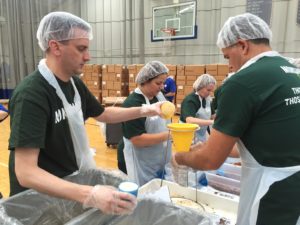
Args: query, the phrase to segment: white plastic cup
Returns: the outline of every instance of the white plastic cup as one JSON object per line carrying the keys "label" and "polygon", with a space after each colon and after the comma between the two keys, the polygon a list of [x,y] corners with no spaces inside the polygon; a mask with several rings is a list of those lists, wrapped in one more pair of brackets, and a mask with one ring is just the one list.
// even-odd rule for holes
{"label": "white plastic cup", "polygon": [[137,197],[139,187],[136,183],[127,181],[120,183],[118,188],[119,190],[119,191],[128,193],[133,195]]}

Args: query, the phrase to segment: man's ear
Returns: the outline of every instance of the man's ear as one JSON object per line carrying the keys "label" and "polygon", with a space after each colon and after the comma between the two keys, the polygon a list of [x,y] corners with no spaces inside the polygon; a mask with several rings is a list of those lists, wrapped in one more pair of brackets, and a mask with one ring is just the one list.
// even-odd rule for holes
{"label": "man's ear", "polygon": [[240,39],[239,41],[238,39],[238,44],[240,45],[243,55],[247,55],[249,51],[249,41]]}
{"label": "man's ear", "polygon": [[56,55],[60,55],[61,54],[60,49],[61,46],[60,45],[57,41],[53,40],[50,40],[48,44],[49,46],[50,51],[54,54]]}

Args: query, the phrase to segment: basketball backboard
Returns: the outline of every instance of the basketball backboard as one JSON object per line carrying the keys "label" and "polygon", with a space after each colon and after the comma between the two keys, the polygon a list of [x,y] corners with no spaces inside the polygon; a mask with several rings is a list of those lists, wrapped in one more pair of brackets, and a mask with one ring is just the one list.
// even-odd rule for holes
{"label": "basketball backboard", "polygon": [[156,7],[153,8],[152,21],[151,41],[160,41],[165,39],[164,30],[169,28],[175,30],[175,34],[171,38],[172,40],[177,39],[189,39],[197,37],[197,27],[195,23],[196,19],[196,2],[187,2],[183,3]]}

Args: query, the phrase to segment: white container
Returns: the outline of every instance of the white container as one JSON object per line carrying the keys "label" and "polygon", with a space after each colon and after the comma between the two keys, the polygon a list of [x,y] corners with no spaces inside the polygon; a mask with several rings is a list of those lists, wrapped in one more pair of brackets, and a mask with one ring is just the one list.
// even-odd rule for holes
{"label": "white container", "polygon": [[229,178],[215,174],[215,171],[208,171],[210,172],[206,172],[206,176],[208,183],[208,185],[218,190],[237,195],[241,194],[240,193],[240,181]]}
{"label": "white container", "polygon": [[[239,196],[226,193],[218,191],[212,191],[212,192],[207,189],[197,189],[197,194],[195,188],[189,187],[183,187],[176,183],[168,181],[163,180],[162,186],[167,186],[169,190],[170,196],[172,198],[182,198],[194,201],[197,199],[197,201],[206,207],[213,209],[216,221],[223,217],[224,217],[230,220],[230,224],[229,222],[228,225],[234,225],[236,222],[237,212],[238,208]],[[154,179],[139,188],[138,198],[143,197],[146,193],[155,191],[161,188],[161,179]]]}

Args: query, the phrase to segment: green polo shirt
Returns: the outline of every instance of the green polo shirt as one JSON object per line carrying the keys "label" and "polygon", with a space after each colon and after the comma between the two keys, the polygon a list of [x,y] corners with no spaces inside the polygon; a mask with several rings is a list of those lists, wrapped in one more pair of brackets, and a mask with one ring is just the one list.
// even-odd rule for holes
{"label": "green polo shirt", "polygon": [[[146,117],[144,117],[124,122],[122,124],[122,128],[123,136],[128,139],[133,138],[131,137],[142,135],[140,134],[146,133],[145,123],[146,121]],[[132,107],[138,107],[146,103],[144,96],[140,94],[133,92],[127,97],[122,106],[123,107],[127,108]],[[124,148],[124,144],[122,139],[119,144],[117,150],[118,155],[117,153],[118,162],[124,163],[125,162],[123,150]],[[155,96],[150,102],[151,104],[157,102],[158,102],[158,100]]]}
{"label": "green polo shirt", "polygon": [[194,93],[196,92],[193,92],[191,93],[185,97],[181,104],[181,108],[180,121],[185,122],[187,117],[196,117],[196,114],[201,106],[201,103],[199,99],[199,96]]}
{"label": "green polo shirt", "polygon": [[[273,167],[286,167],[300,165],[300,71],[281,57],[263,57],[253,64],[237,73],[226,82],[224,84],[220,92],[218,104],[218,109],[215,122],[213,126],[216,130],[228,135],[240,138],[257,162],[264,166]],[[286,224],[295,224],[300,212],[300,173],[298,172],[292,176],[279,182],[274,183],[261,201],[258,216],[258,224]],[[286,213],[285,221],[281,221],[276,215],[282,215]]]}
{"label": "green polo shirt", "polygon": [[[132,120],[122,123],[123,136],[128,139],[129,139],[135,136],[138,136],[144,133],[147,133],[145,127],[146,117],[136,119]],[[132,107],[136,107],[141,106],[146,103],[144,96],[140,94],[133,92],[127,97],[122,106],[126,108]],[[150,104],[152,104],[158,102],[158,100],[155,96],[154,98],[150,100]]]}
{"label": "green polo shirt", "polygon": [[[9,108],[11,121],[11,132],[9,142],[9,148],[11,151],[9,163],[10,169],[11,195],[24,190],[18,183],[14,170],[14,148],[38,148],[40,151],[38,162],[39,167],[59,177],[63,177],[72,173],[78,169],[72,141],[67,119],[65,113],[62,102],[57,95],[55,90],[41,75],[37,70],[34,73],[28,76],[17,86],[9,103]],[[84,119],[99,116],[104,110],[104,109],[79,78],[74,76],[73,79],[81,98],[82,110]],[[57,80],[69,103],[72,103],[75,93],[71,82],[64,82],[58,79]]]}

